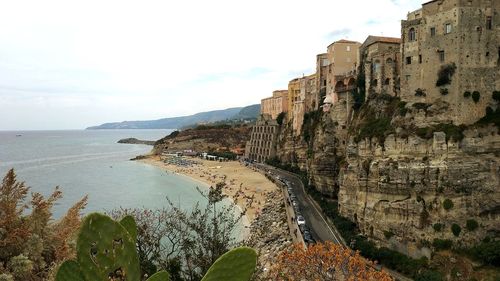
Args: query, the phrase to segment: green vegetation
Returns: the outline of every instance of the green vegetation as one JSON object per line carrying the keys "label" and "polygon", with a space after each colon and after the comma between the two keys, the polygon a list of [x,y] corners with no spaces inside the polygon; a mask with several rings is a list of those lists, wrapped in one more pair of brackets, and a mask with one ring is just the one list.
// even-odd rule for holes
{"label": "green vegetation", "polygon": [[486,125],[492,123],[499,129],[499,133],[500,131],[500,106],[497,105],[497,109],[495,110],[494,111],[491,107],[487,107],[485,116],[476,122],[477,125]]}
{"label": "green vegetation", "polygon": [[465,130],[465,126],[461,125],[462,126],[458,126],[451,124],[445,124],[441,123],[443,124],[439,124],[429,127],[417,128],[416,133],[418,137],[425,139],[429,139],[433,138],[434,132],[444,132],[446,135],[446,141],[452,140],[455,141],[459,141],[463,140],[464,136],[463,131]]}
{"label": "green vegetation", "polygon": [[401,101],[398,103],[399,115],[401,116],[405,116],[408,111],[408,108],[407,110],[406,105],[407,103],[403,101]]}
{"label": "green vegetation", "polygon": [[443,279],[442,274],[434,270],[425,270],[418,275],[414,280],[415,281],[443,281]]}
{"label": "green vegetation", "polygon": [[443,229],[444,225],[441,223],[436,223],[433,225],[433,229],[437,232],[439,232]]}
{"label": "green vegetation", "polygon": [[358,136],[356,137],[356,141],[360,141],[366,138],[370,138],[377,137],[382,142],[389,133],[392,132],[391,119],[387,117],[380,117],[382,118],[367,120],[368,121],[361,126]]}
{"label": "green vegetation", "polygon": [[471,96],[471,92],[469,91],[465,91],[463,95],[465,99],[466,98],[469,98]]}
{"label": "green vegetation", "polygon": [[285,119],[286,114],[285,112],[281,112],[277,117],[276,119],[277,123],[277,124],[281,126],[283,123],[284,117]]}
{"label": "green vegetation", "polygon": [[426,95],[425,89],[417,88],[415,91],[415,96],[420,97],[425,97]]}
{"label": "green vegetation", "polygon": [[354,111],[358,111],[361,108],[365,101],[366,95],[366,84],[365,86],[366,80],[364,68],[364,65],[360,65],[360,70],[358,73],[356,81],[356,89],[352,90],[351,93],[352,96],[354,101],[353,106],[352,105]]}
{"label": "green vegetation", "polygon": [[[117,222],[102,214],[94,213],[87,216],[84,221],[77,240],[77,259],[65,261],[58,270],[55,280],[60,281],[123,280],[137,281],[141,280],[139,260],[136,248],[138,230],[134,219],[130,216],[124,217],[121,221]],[[246,281],[250,279],[255,269],[257,257],[256,253],[252,248],[243,247],[232,250],[218,258],[208,270],[201,281],[224,280],[235,280]],[[147,281],[169,281],[169,275],[165,270],[152,275]]]}
{"label": "green vegetation", "polygon": [[451,83],[451,79],[455,72],[457,67],[456,67],[455,63],[451,63],[453,64],[449,64],[442,66],[438,73],[438,78],[435,86],[439,87],[450,84]]}
{"label": "green vegetation", "polygon": [[480,93],[478,91],[474,91],[472,94],[472,98],[475,103],[478,103],[480,99]]}
{"label": "green vegetation", "polygon": [[323,111],[322,110],[318,110],[316,111],[308,112],[304,114],[303,120],[302,133],[304,139],[306,143],[310,144],[310,142],[313,138],[317,127],[320,122]]}
{"label": "green vegetation", "polygon": [[422,110],[427,111],[427,110],[431,105],[432,107],[432,104],[424,103],[415,103],[411,106],[414,108],[418,110]]}
{"label": "green vegetation", "polygon": [[449,210],[453,208],[454,204],[453,203],[450,199],[445,199],[443,202],[443,207],[445,210]]}
{"label": "green vegetation", "polygon": [[473,219],[468,219],[466,222],[466,227],[468,231],[475,231],[478,227],[479,226],[478,222]]}
{"label": "green vegetation", "polygon": [[236,160],[238,155],[230,151],[210,151],[209,154],[215,156],[225,158],[229,160]]}
{"label": "green vegetation", "polygon": [[440,250],[442,250],[451,249],[451,248],[453,244],[454,243],[450,240],[446,239],[434,239],[432,244],[435,249],[439,251]]}
{"label": "green vegetation", "polygon": [[464,251],[475,259],[485,264],[494,266],[499,267],[500,265],[500,240],[495,241],[484,241],[473,247]]}
{"label": "green vegetation", "polygon": [[495,102],[500,102],[500,91],[493,91],[492,96],[493,100],[497,101]]}
{"label": "green vegetation", "polygon": [[393,232],[389,230],[390,231],[384,231],[384,235],[387,240],[388,240],[395,235],[394,234]]}
{"label": "green vegetation", "polygon": [[459,236],[461,232],[461,227],[457,224],[455,223],[451,225],[451,230],[454,235],[454,236],[458,237]]}

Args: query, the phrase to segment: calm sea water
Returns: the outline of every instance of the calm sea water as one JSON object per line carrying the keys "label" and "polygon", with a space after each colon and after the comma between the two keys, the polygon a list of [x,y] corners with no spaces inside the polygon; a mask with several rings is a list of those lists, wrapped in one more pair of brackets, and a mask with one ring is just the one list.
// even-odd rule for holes
{"label": "calm sea water", "polygon": [[85,195],[89,195],[89,201],[85,212],[109,210],[120,207],[130,208],[135,207],[160,208],[168,206],[166,196],[183,208],[189,209],[198,201],[206,202],[195,188],[201,184],[188,178],[169,173],[155,167],[135,161],[128,161],[132,157],[149,152],[152,147],[144,145],[118,144],[117,141],[123,138],[133,137],[145,140],[156,140],[169,134],[171,130],[83,130],[79,131],[0,131],[0,172],[2,179],[10,168],[14,168],[19,180],[25,181],[33,191],[48,195],[53,191],[55,186],[60,186],[64,196],[53,209],[55,219],[62,216],[68,208]]}

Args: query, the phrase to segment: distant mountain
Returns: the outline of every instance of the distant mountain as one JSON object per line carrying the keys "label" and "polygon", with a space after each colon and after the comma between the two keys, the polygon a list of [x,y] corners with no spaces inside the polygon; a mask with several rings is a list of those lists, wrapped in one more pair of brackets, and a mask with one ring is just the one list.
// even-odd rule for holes
{"label": "distant mountain", "polygon": [[87,127],[88,130],[101,129],[176,129],[194,124],[203,123],[208,123],[225,120],[238,119],[255,119],[260,113],[260,104],[250,105],[252,106],[225,109],[199,113],[188,116],[165,118],[156,120],[136,121],[126,121],[110,123],[106,123],[98,126]]}
{"label": "distant mountain", "polygon": [[252,105],[244,107],[243,107],[237,115],[232,118],[233,119],[253,119],[257,118],[260,113],[260,104],[254,104],[256,105]]}

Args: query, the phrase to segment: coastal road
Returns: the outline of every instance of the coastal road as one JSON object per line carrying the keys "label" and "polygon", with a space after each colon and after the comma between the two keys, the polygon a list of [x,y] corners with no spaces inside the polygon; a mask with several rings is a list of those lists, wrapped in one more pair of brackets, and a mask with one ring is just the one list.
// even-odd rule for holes
{"label": "coastal road", "polygon": [[304,217],[307,225],[311,230],[313,238],[318,241],[332,241],[335,243],[342,244],[342,240],[335,230],[331,228],[321,213],[306,194],[301,180],[295,175],[268,165],[262,164],[255,164],[256,166],[272,172],[273,174],[278,175],[285,180],[289,181],[291,184],[293,192],[297,197],[300,208],[300,212]]}
{"label": "coastal road", "polygon": [[[336,229],[328,223],[316,204],[312,202],[312,199],[306,193],[302,182],[299,177],[292,173],[264,164],[256,163],[255,166],[261,169],[271,171],[274,175],[278,175],[291,183],[293,192],[297,197],[301,211],[300,212],[304,217],[308,226],[311,230],[314,239],[318,241],[329,241],[346,246],[344,241]],[[384,267],[381,267],[387,272],[396,280],[407,281],[411,281],[413,280],[397,272]]]}

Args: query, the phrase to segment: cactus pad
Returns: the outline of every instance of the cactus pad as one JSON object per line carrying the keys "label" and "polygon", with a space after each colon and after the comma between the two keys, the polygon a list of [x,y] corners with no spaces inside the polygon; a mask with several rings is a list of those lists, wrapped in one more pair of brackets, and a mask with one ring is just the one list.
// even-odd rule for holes
{"label": "cactus pad", "polygon": [[[136,250],[135,241],[123,225],[106,216],[98,213],[93,213],[86,216],[82,224],[77,243],[77,257],[81,272],[85,280],[101,281],[106,281],[114,278],[132,281],[140,280],[140,272],[138,256]],[[125,223],[128,227],[131,223],[130,221]]]}
{"label": "cactus pad", "polygon": [[72,260],[68,260],[61,264],[57,272],[55,279],[55,281],[84,281],[83,277],[81,273],[79,265],[76,261]]}
{"label": "cactus pad", "polygon": [[126,229],[133,239],[135,243],[137,240],[137,226],[135,221],[133,217],[129,215],[127,215],[120,220],[120,224]]}
{"label": "cactus pad", "polygon": [[164,271],[161,271],[154,274],[145,281],[169,281],[169,275],[168,273]]}
{"label": "cactus pad", "polygon": [[257,258],[256,252],[251,248],[245,247],[241,247],[232,250],[219,257],[211,267],[201,281],[248,281],[252,276],[256,266]]}

